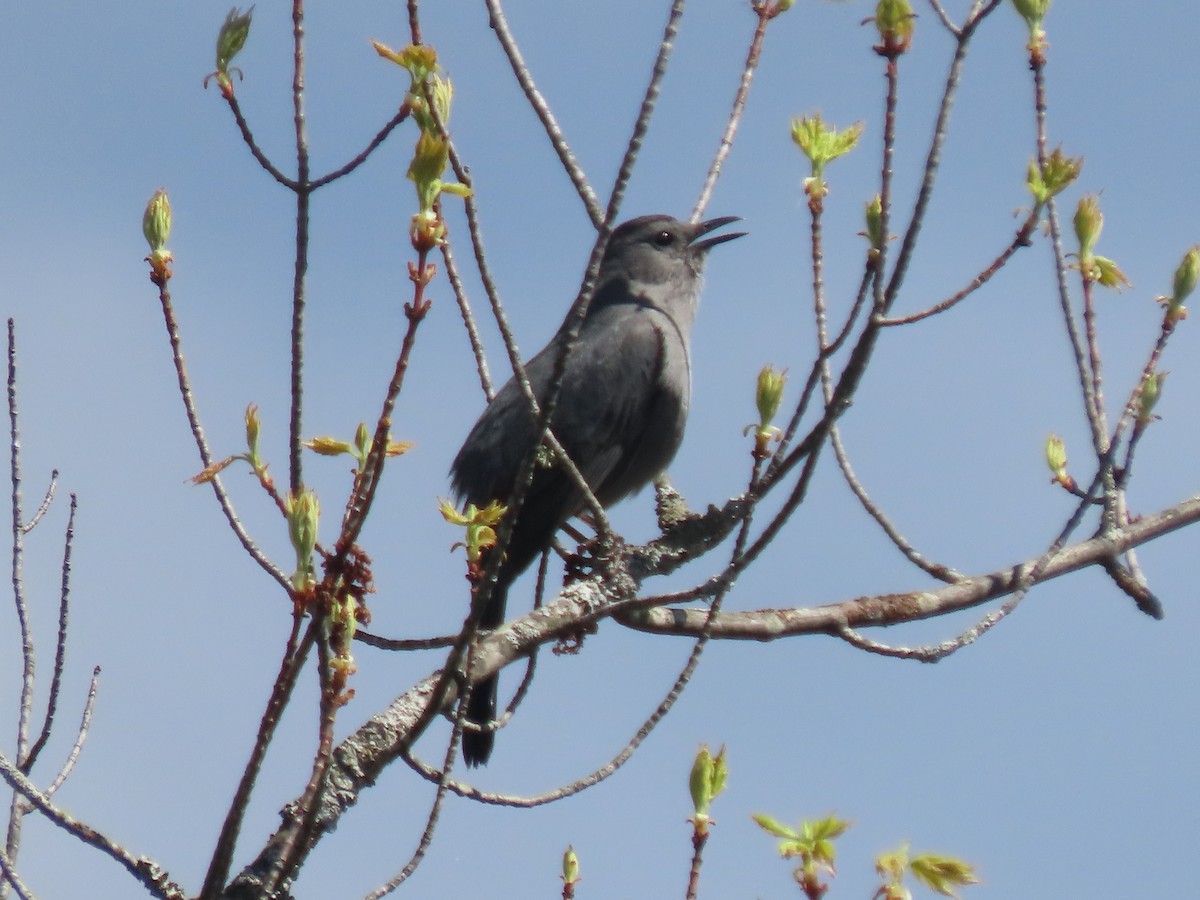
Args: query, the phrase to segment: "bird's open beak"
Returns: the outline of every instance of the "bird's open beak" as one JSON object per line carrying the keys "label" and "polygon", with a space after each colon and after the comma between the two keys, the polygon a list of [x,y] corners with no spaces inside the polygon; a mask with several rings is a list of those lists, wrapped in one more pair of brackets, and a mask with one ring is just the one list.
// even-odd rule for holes
{"label": "bird's open beak", "polygon": [[691,248],[705,251],[716,245],[744,236],[746,232],[738,232],[714,236],[699,240],[714,230],[734,222],[741,221],[741,217],[735,216],[725,216],[707,220],[699,224],[699,229],[690,243]]}

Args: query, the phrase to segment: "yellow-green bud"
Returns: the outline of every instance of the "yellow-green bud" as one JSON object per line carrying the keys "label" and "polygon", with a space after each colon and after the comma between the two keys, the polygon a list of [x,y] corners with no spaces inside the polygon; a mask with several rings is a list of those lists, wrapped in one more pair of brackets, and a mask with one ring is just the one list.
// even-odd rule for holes
{"label": "yellow-green bud", "polygon": [[1157,417],[1152,412],[1161,398],[1162,389],[1167,373],[1162,372],[1146,375],[1143,379],[1138,392],[1135,426],[1138,431],[1142,430]]}
{"label": "yellow-green bud", "polygon": [[875,867],[878,874],[889,885],[897,885],[901,882],[908,867],[909,853],[909,844],[905,844],[895,850],[883,853],[875,858]]}
{"label": "yellow-green bud", "polygon": [[251,464],[257,468],[259,464],[259,453],[258,449],[261,424],[257,405],[253,403],[247,405],[245,413],[245,425],[247,446],[250,456]]}
{"label": "yellow-green bud", "polygon": [[380,42],[372,40],[372,45],[380,56],[393,62],[405,69],[410,76],[414,94],[417,87],[425,82],[426,78],[437,69],[437,54],[435,49],[428,45],[411,44],[398,52]]}
{"label": "yellow-green bud", "polygon": [[231,9],[219,31],[216,44],[216,69],[219,80],[222,75],[227,76],[230,62],[243,48],[248,37],[254,6],[243,12],[235,7]]}
{"label": "yellow-green bud", "polygon": [[819,112],[810,117],[798,117],[793,119],[791,125],[791,138],[811,162],[811,177],[805,180],[804,186],[805,192],[814,198],[822,197],[828,193],[823,174],[827,163],[851,151],[856,145],[863,131],[863,123],[859,122],[839,132],[835,127],[825,125]]}
{"label": "yellow-green bud", "polygon": [[477,563],[483,550],[494,545],[496,540],[495,527],[507,511],[507,507],[495,500],[481,510],[469,502],[461,514],[449,501],[439,498],[438,503],[441,514],[448,523],[466,528],[466,540],[456,546],[465,546],[469,563]]}
{"label": "yellow-green bud", "polygon": [[776,415],[781,404],[786,377],[786,370],[776,371],[772,366],[768,365],[763,367],[758,376],[756,394],[756,404],[760,419],[760,426],[764,427],[770,425]]}
{"label": "yellow-green bud", "polygon": [[170,235],[172,220],[171,208],[167,194],[164,189],[158,189],[150,199],[144,213],[142,226],[144,235],[153,253],[164,249]]}
{"label": "yellow-green bud", "polygon": [[453,84],[449,79],[434,75],[431,84],[431,94],[433,98],[435,110],[443,125],[449,126],[451,108],[454,92]]}
{"label": "yellow-green bud", "polygon": [[407,175],[416,185],[421,210],[426,211],[431,209],[441,187],[440,176],[444,172],[448,158],[448,147],[441,137],[424,130],[418,139]]}
{"label": "yellow-green bud", "polygon": [[909,865],[914,876],[934,891],[944,896],[956,896],[954,888],[980,883],[972,866],[964,861],[951,857],[932,854],[923,854],[911,859]]}
{"label": "yellow-green bud", "polygon": [[1114,261],[1106,257],[1097,255],[1090,258],[1091,268],[1090,275],[1103,286],[1120,290],[1132,284],[1127,277]]}
{"label": "yellow-green bud", "polygon": [[689,788],[696,818],[707,822],[711,803],[724,789],[728,774],[724,746],[713,756],[707,745],[701,745],[693,764],[689,779]]}
{"label": "yellow-green bud", "polygon": [[1052,473],[1057,476],[1066,470],[1067,462],[1067,455],[1064,441],[1059,436],[1052,434],[1047,439],[1045,450],[1047,463]]}
{"label": "yellow-green bud", "polygon": [[366,459],[370,449],[372,438],[365,422],[360,422],[356,429],[354,441],[356,452],[356,456],[361,466],[365,463]]}
{"label": "yellow-green bud", "polygon": [[1097,195],[1091,194],[1080,199],[1073,221],[1076,235],[1079,242],[1079,256],[1082,264],[1090,258],[1103,228],[1103,215],[1100,210]]}
{"label": "yellow-green bud", "polygon": [[882,250],[886,240],[882,227],[882,204],[880,195],[876,194],[866,205],[865,212],[866,229],[865,233],[870,244],[871,249],[877,251]]}
{"label": "yellow-green bud", "polygon": [[1171,305],[1177,307],[1182,304],[1195,289],[1200,278],[1200,246],[1193,246],[1185,255],[1181,261],[1174,275]]}
{"label": "yellow-green bud", "polygon": [[880,51],[889,56],[904,52],[910,48],[914,26],[915,14],[908,0],[879,0],[874,17],[874,21],[881,38]]}
{"label": "yellow-green bud", "polygon": [[752,819],[765,831],[773,836],[785,839],[799,840],[800,834],[794,829],[765,814],[752,814]]}
{"label": "yellow-green bud", "polygon": [[320,455],[329,456],[335,456],[343,454],[350,454],[354,452],[354,448],[349,442],[329,436],[319,436],[303,442],[304,446]]}
{"label": "yellow-green bud", "polygon": [[579,881],[579,862],[578,857],[572,846],[569,845],[563,855],[562,868],[562,879],[565,884],[574,885]]}
{"label": "yellow-green bud", "polygon": [[303,590],[311,585],[313,572],[312,557],[317,539],[320,510],[319,502],[314,491],[304,488],[298,494],[288,493],[285,503],[289,530],[289,538],[295,551],[297,563],[292,585],[298,590]]}
{"label": "yellow-green bud", "polygon": [[1067,470],[1068,461],[1065,443],[1059,436],[1052,434],[1047,439],[1045,450],[1046,462],[1052,474],[1052,483],[1056,483],[1069,490],[1075,490],[1077,484]]}
{"label": "yellow-green bud", "polygon": [[1046,203],[1050,199],[1060,193],[1078,178],[1083,164],[1083,157],[1068,157],[1063,154],[1061,148],[1056,148],[1047,158],[1040,168],[1035,161],[1031,161],[1028,168],[1027,185],[1039,206]]}
{"label": "yellow-green bud", "polygon": [[1012,0],[1014,7],[1027,24],[1033,36],[1040,36],[1042,23],[1051,5],[1052,0]]}

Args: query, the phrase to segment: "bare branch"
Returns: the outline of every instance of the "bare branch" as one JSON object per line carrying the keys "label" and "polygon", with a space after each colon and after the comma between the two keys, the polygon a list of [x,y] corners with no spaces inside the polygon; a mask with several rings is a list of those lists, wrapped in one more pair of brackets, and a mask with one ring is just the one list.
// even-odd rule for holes
{"label": "bare branch", "polygon": [[[213,460],[196,408],[183,354],[180,334],[169,291],[165,286],[160,286],[160,299],[177,377],[178,386],[190,427],[204,468],[211,467]],[[245,550],[277,583],[290,592],[291,586],[288,577],[258,548],[244,528],[219,477],[215,475],[210,481],[215,495],[227,521]]]}
{"label": "bare branch", "polygon": [[59,473],[57,469],[53,469],[51,474],[50,481],[48,485],[39,508],[31,519],[22,527],[25,534],[30,533],[39,523],[48,511],[53,500],[57,485],[57,481]]}
{"label": "bare branch", "polygon": [[54,780],[46,790],[45,795],[50,798],[65,782],[75,767],[89,732],[98,692],[98,682],[101,670],[99,666],[95,666],[93,671],[75,740],[68,755]]}
{"label": "bare branch", "polygon": [[0,893],[6,893],[6,887],[11,887],[20,900],[35,900],[34,896],[21,879],[15,868],[13,861],[0,849]]}
{"label": "bare branch", "polygon": [[510,64],[524,95],[538,117],[565,171],[575,187],[594,226],[599,228],[604,220],[602,209],[547,102],[538,89],[509,27],[499,0],[486,0],[490,23]]}
{"label": "bare branch", "polygon": [[341,167],[325,175],[311,181],[309,185],[310,190],[315,190],[348,175],[369,158],[372,153],[386,140],[397,126],[407,119],[411,111],[406,101],[372,139],[362,151]]}
{"label": "bare branch", "polygon": [[1018,250],[1031,245],[1030,239],[1037,227],[1039,216],[1035,213],[1031,213],[1024,222],[1011,243],[983,270],[972,279],[964,288],[945,300],[927,309],[909,315],[878,319],[878,324],[882,327],[910,324],[930,317],[954,307],[988,282],[1008,261]]}
{"label": "bare branch", "polygon": [[[27,756],[29,745],[29,734],[32,717],[36,674],[35,645],[24,586],[23,569],[23,541],[24,535],[22,509],[19,420],[16,389],[17,381],[15,332],[14,320],[9,318],[7,333],[7,396],[10,430],[11,531],[11,582],[20,635],[22,659],[22,673],[18,712],[15,757],[19,765]],[[14,795],[11,802],[4,852],[9,859],[15,859],[19,850],[23,812],[19,797]]]}
{"label": "bare branch", "polygon": [[23,772],[29,773],[50,736],[60,694],[62,677],[65,661],[69,605],[71,558],[77,502],[76,495],[72,494],[70,500],[70,509],[64,544],[63,561],[61,567],[61,581],[59,613],[55,657],[45,715],[39,735],[24,760],[18,760]]}
{"label": "bare branch", "polygon": [[857,476],[845,451],[839,428],[836,426],[832,429],[830,437],[836,460],[846,482],[860,502],[866,512],[878,523],[889,539],[911,563],[936,579],[949,583],[960,581],[963,576],[952,568],[943,564],[930,561],[917,551],[869,495]]}
{"label": "bare branch", "polygon": [[726,125],[699,196],[690,218],[693,223],[699,221],[707,207],[725,161],[729,154],[744,111],[752,81],[761,57],[761,52],[767,26],[777,12],[777,6],[764,0],[759,0],[752,6],[758,19],[743,67],[735,97]]}
{"label": "bare branch", "polygon": [[127,869],[151,894],[164,900],[186,900],[187,895],[157,863],[145,857],[136,857],[123,847],[100,832],[52,804],[6,756],[0,754],[0,776],[20,795],[58,827],[104,853]]}

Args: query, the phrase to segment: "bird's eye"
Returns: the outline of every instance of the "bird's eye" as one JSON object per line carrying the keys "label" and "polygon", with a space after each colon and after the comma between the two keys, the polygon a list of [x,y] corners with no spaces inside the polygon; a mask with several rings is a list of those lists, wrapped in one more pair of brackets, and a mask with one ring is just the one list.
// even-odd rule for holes
{"label": "bird's eye", "polygon": [[674,243],[675,239],[673,233],[667,230],[662,230],[657,233],[654,238],[656,245],[663,247],[669,246]]}

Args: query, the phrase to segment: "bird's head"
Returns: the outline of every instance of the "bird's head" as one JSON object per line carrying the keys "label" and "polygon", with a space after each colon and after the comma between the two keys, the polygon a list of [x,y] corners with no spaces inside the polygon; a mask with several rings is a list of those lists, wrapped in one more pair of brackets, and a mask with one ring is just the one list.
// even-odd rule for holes
{"label": "bird's head", "polygon": [[735,216],[719,217],[696,223],[681,221],[665,215],[650,215],[633,219],[622,224],[613,231],[601,262],[599,281],[603,283],[611,278],[622,278],[634,283],[651,285],[675,282],[686,288],[699,279],[708,252],[713,246],[743,236],[744,231],[710,236],[712,231],[741,219]]}

